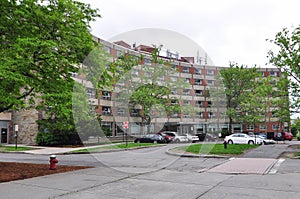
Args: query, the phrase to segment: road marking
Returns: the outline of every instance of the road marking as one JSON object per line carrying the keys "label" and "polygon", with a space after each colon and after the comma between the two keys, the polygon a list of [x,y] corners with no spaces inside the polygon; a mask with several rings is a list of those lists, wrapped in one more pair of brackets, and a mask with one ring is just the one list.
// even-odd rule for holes
{"label": "road marking", "polygon": [[285,160],[286,159],[280,158],[273,166],[268,173],[269,174],[276,174],[280,166]]}

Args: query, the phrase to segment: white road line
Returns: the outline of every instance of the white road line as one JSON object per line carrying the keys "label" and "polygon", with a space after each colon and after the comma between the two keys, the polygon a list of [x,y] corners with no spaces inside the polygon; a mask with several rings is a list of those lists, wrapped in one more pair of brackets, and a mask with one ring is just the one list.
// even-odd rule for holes
{"label": "white road line", "polygon": [[286,159],[280,158],[274,165],[270,170],[268,173],[269,174],[276,174],[280,166],[285,160]]}

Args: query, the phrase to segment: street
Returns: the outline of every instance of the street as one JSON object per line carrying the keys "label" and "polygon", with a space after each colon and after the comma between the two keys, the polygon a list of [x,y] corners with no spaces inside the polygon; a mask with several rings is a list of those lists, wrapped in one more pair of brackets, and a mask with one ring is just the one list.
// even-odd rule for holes
{"label": "street", "polygon": [[[254,158],[252,154],[244,154],[245,157],[225,158],[195,158],[175,156],[166,154],[166,150],[176,145],[168,145],[164,147],[150,148],[105,153],[64,155],[57,156],[61,164],[76,165],[84,165],[95,166],[95,168],[35,178],[6,183],[1,183],[0,190],[1,193],[0,198],[93,198],[114,199],[121,198],[125,199],[140,198],[180,199],[213,198],[300,198],[300,159],[278,159],[262,157],[258,158]],[[256,162],[258,166],[263,162],[267,163],[268,167],[263,173],[235,173],[217,172],[213,169],[232,163],[237,160],[242,161],[250,160]],[[16,154],[0,153],[0,161],[12,161],[42,163],[48,163],[49,155]],[[261,155],[264,149],[267,155],[269,150],[277,150],[274,148],[279,148],[288,150],[288,143],[266,146],[262,146],[256,151]],[[247,159],[247,155],[252,156]],[[274,163],[269,165],[269,161]]]}

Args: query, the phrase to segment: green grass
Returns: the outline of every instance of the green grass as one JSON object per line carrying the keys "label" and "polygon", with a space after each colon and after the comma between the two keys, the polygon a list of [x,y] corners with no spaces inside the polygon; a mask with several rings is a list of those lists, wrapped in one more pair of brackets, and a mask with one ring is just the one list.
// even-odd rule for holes
{"label": "green grass", "polygon": [[0,151],[8,151],[6,152],[21,151],[31,150],[35,149],[35,148],[23,146],[18,146],[17,148],[14,146],[0,146]]}
{"label": "green grass", "polygon": [[185,151],[188,152],[196,154],[206,154],[221,155],[225,155],[229,154],[236,155],[243,154],[244,152],[244,151],[252,149],[258,147],[259,145],[238,144],[228,145],[227,144],[227,149],[224,149],[224,145],[222,144],[193,144],[195,145],[191,145],[185,148]]}
{"label": "green grass", "polygon": [[136,143],[128,142],[127,146],[126,147],[126,143],[124,143],[113,145],[107,146],[103,146],[92,148],[83,149],[77,150],[72,151],[72,153],[83,153],[94,152],[98,152],[108,150],[113,150],[120,149],[131,148],[146,147],[157,146],[160,144],[146,143]]}

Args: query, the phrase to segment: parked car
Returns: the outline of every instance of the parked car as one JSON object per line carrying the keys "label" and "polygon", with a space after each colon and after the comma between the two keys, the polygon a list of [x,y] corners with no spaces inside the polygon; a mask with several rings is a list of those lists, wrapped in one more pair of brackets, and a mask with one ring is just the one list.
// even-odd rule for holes
{"label": "parked car", "polygon": [[172,137],[173,137],[173,141],[176,142],[187,142],[189,141],[187,137],[185,136],[181,136],[179,135],[175,132],[168,131],[164,131],[163,133],[168,135]]}
{"label": "parked car", "polygon": [[275,140],[279,141],[282,140],[287,140],[291,141],[293,138],[293,134],[292,133],[284,132],[278,132],[280,133],[276,133],[274,139]]}
{"label": "parked car", "polygon": [[258,138],[262,139],[264,145],[272,144],[276,144],[276,141],[272,139],[267,139],[266,136],[259,135],[255,135],[256,138]]}
{"label": "parked car", "polygon": [[143,136],[135,139],[134,142],[137,143],[166,143],[166,141],[161,135],[155,134],[147,134]]}
{"label": "parked car", "polygon": [[201,141],[216,141],[218,140],[218,136],[210,133],[199,133],[195,135],[198,136],[200,142]]}
{"label": "parked car", "polygon": [[225,137],[224,141],[225,141],[229,144],[263,144],[263,139],[262,139],[258,137],[256,138],[257,137],[252,137],[246,134],[242,133],[235,133],[231,135]]}
{"label": "parked car", "polygon": [[284,140],[289,140],[289,141],[293,140],[293,134],[292,133],[284,132],[283,131],[283,136]]}
{"label": "parked car", "polygon": [[165,139],[166,143],[169,143],[174,140],[174,137],[173,137],[162,132],[160,132],[156,134],[160,135]]}
{"label": "parked car", "polygon": [[198,142],[199,141],[199,137],[195,135],[188,134],[184,134],[184,136],[186,136],[189,142],[193,142],[191,143]]}

